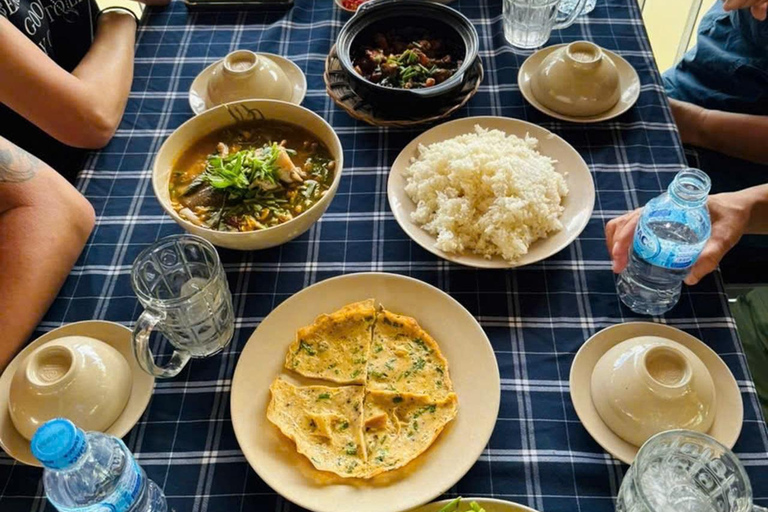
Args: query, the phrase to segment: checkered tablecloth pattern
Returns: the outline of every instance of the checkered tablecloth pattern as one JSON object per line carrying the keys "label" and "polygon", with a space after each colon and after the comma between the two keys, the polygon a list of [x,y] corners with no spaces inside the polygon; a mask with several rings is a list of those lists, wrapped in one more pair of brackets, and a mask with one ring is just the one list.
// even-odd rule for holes
{"label": "checkered tablecloth pattern", "polygon": [[[177,0],[167,10],[152,12],[139,30],[134,83],[123,122],[110,146],[91,156],[77,184],[97,210],[97,229],[39,330],[43,332],[68,322],[99,318],[131,325],[142,311],[128,283],[131,264],[138,252],[159,238],[182,231],[161,209],[151,190],[150,170],[155,153],[168,135],[192,115],[187,100],[190,84],[199,71],[237,47],[281,54],[295,61],[306,72],[310,89],[304,105],[326,118],[338,132],[345,151],[346,166],[340,188],[327,213],[308,233],[283,246],[261,252],[221,252],[232,290],[237,320],[235,339],[225,354],[192,363],[177,379],[159,382],[147,413],[125,439],[150,477],[163,487],[171,506],[178,512],[299,511],[261,482],[241,455],[230,422],[229,397],[231,380],[238,356],[255,327],[279,303],[308,285],[336,275],[361,271],[381,271],[405,274],[434,284],[457,299],[480,321],[495,348],[502,379],[502,402],[496,430],[482,457],[448,495],[495,497],[519,502],[545,512],[610,511],[626,467],[606,454],[582,428],[569,398],[568,377],[573,356],[584,340],[600,329],[635,317],[618,302],[602,233],[607,220],[656,196],[683,165],[684,157],[635,0],[599,0],[595,11],[564,31],[553,34],[550,44],[587,39],[622,55],[637,69],[643,85],[639,101],[627,114],[606,123],[577,126],[543,116],[525,103],[515,82],[519,66],[531,52],[512,49],[502,37],[501,0],[460,0],[454,3],[478,28],[486,77],[478,93],[458,116],[495,115],[525,119],[554,131],[577,148],[591,168],[597,192],[594,213],[584,233],[572,245],[546,261],[517,270],[494,271],[463,268],[438,259],[410,241],[394,220],[385,197],[388,169],[399,152],[421,130],[378,129],[352,120],[326,97],[322,80],[323,62],[347,16],[329,0],[298,0],[290,11],[209,12],[191,13]],[[684,291],[680,304],[661,320],[701,338],[721,355],[738,379],[745,405],[745,426],[735,449],[749,470],[758,503],[768,506],[768,434],[718,275]],[[40,470],[19,465],[0,454],[0,511],[15,512],[45,509]]]}

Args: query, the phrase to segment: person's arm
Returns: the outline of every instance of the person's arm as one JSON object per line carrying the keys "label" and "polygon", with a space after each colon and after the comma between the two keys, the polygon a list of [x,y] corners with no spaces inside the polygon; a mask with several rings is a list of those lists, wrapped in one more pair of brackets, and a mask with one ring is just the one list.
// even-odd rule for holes
{"label": "person's arm", "polygon": [[670,105],[683,142],[732,156],[763,164],[768,164],[768,116],[763,116],[734,113],[706,109],[690,103],[670,99]]}
{"label": "person's arm", "polygon": [[99,17],[96,35],[91,48],[74,71],[69,73],[59,66],[5,18],[0,15],[0,78],[0,101],[61,142],[74,147],[94,149],[102,147],[108,143],[121,120],[132,82],[136,20],[127,12],[114,11],[105,13]]}
{"label": "person's arm", "polygon": [[94,211],[89,202],[59,174],[35,157],[0,137],[0,371],[4,368],[32,333],[60,289],[84,246],[94,224]]}
{"label": "person's arm", "polygon": [[[709,197],[708,204],[712,225],[712,230],[710,238],[685,281],[689,285],[697,284],[704,276],[715,270],[726,253],[735,246],[743,234],[768,234],[768,184],[729,193],[716,194]],[[605,229],[607,249],[612,261],[612,268],[615,273],[621,273],[628,264],[629,251],[634,237],[635,229],[642,209],[637,209],[608,222]]]}

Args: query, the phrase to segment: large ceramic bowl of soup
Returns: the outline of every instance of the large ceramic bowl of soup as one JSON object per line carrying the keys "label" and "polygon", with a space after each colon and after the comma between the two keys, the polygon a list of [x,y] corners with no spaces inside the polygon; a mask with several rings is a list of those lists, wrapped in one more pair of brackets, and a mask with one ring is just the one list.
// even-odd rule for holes
{"label": "large ceramic bowl of soup", "polygon": [[258,250],[282,244],[304,233],[325,212],[337,190],[343,165],[343,153],[339,139],[329,124],[310,110],[290,103],[273,100],[245,100],[219,106],[191,119],[176,129],[161,147],[153,166],[153,187],[158,200],[169,215],[185,230],[206,239],[217,246],[240,250]]}

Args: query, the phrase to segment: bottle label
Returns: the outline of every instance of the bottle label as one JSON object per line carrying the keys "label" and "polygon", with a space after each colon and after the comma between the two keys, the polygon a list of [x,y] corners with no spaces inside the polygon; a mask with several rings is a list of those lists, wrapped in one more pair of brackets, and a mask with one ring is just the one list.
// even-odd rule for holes
{"label": "bottle label", "polygon": [[655,266],[672,269],[683,269],[691,267],[695,262],[703,249],[705,243],[693,244],[680,244],[661,240],[656,234],[646,228],[641,219],[636,228],[633,245],[633,250],[638,257]]}
{"label": "bottle label", "polygon": [[121,476],[117,489],[98,504],[81,510],[84,512],[127,512],[135,503],[138,498],[143,486],[145,478],[141,469],[135,460],[131,458],[130,462]]}

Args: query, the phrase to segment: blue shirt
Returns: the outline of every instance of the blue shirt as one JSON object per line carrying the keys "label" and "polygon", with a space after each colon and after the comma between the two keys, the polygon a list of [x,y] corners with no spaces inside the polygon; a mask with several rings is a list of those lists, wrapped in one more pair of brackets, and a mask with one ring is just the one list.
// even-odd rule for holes
{"label": "blue shirt", "polygon": [[670,97],[699,105],[705,108],[742,113],[768,115],[768,20],[760,21],[754,18],[748,9],[724,12],[721,0],[716,0],[714,5],[702,20],[698,33],[697,43],[675,67],[663,74],[665,89]]}

